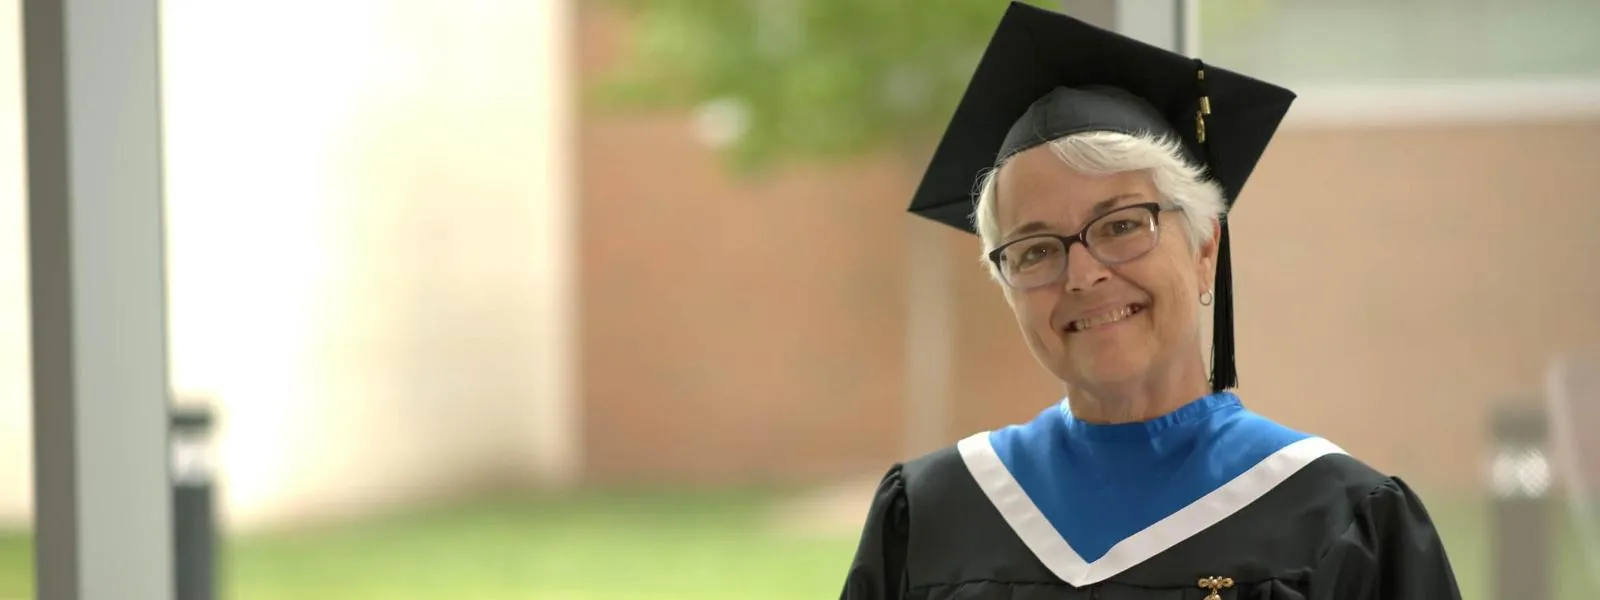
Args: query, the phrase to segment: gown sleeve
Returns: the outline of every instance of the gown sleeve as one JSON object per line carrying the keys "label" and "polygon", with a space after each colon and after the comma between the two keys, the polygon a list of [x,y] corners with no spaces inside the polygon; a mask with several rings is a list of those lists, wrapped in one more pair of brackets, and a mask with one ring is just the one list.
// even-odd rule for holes
{"label": "gown sleeve", "polygon": [[1317,564],[1311,577],[1310,600],[1332,600],[1424,598],[1442,600],[1461,600],[1460,591],[1444,548],[1430,517],[1419,498],[1403,481],[1391,476],[1380,484],[1355,508],[1353,520],[1335,540]]}
{"label": "gown sleeve", "polygon": [[906,549],[909,529],[906,493],[901,467],[897,465],[889,470],[878,486],[840,596],[841,600],[897,600],[902,598]]}

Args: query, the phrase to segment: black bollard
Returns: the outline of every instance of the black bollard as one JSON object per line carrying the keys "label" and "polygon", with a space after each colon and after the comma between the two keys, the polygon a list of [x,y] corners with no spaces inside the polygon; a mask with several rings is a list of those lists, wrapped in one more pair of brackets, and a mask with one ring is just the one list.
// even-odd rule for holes
{"label": "black bollard", "polygon": [[1519,600],[1550,600],[1553,596],[1552,542],[1550,532],[1550,494],[1554,479],[1553,467],[1549,458],[1547,419],[1542,403],[1519,402],[1498,407],[1492,414],[1490,488],[1492,502],[1490,512],[1491,579],[1494,598],[1515,598]]}
{"label": "black bollard", "polygon": [[216,551],[218,543],[215,508],[215,468],[212,459],[211,435],[214,420],[209,408],[202,406],[181,406],[173,408],[171,415],[171,475],[173,487],[174,533],[174,556],[176,600],[216,600]]}

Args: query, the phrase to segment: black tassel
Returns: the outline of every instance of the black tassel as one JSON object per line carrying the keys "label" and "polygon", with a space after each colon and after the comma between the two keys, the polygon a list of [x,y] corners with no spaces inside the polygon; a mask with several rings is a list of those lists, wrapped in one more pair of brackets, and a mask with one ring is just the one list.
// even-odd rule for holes
{"label": "black tassel", "polygon": [[[1220,392],[1237,386],[1238,381],[1235,354],[1231,266],[1230,246],[1227,219],[1226,215],[1221,217],[1217,256],[1217,266],[1213,291],[1213,335],[1211,384],[1214,392]],[[1205,76],[1205,63],[1195,57],[1197,106],[1196,115],[1196,138],[1201,154],[1210,174],[1214,176],[1217,170],[1205,132],[1205,116],[1210,113],[1209,99]]]}
{"label": "black tassel", "polygon": [[1231,263],[1228,227],[1225,216],[1221,225],[1217,257],[1217,266],[1213,293],[1214,303],[1214,315],[1211,382],[1213,391],[1220,392],[1237,386],[1238,380],[1235,357]]}

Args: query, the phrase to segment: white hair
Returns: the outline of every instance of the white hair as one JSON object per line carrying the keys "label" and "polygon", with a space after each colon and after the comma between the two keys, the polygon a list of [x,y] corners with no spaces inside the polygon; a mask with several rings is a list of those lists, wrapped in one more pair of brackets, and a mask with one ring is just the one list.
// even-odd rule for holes
{"label": "white hair", "polygon": [[[1112,132],[1085,132],[1056,139],[1047,144],[1068,168],[1090,175],[1105,175],[1134,171],[1150,172],[1155,188],[1162,198],[1180,210],[1185,218],[1185,229],[1192,251],[1209,240],[1213,232],[1213,224],[1227,211],[1223,191],[1217,183],[1206,178],[1202,169],[1186,160],[1180,143],[1174,139]],[[986,254],[999,244],[1001,234],[997,220],[996,193],[997,177],[1001,164],[983,173],[978,181],[978,197],[973,218],[975,228],[982,242],[984,261],[992,275],[997,275]]]}

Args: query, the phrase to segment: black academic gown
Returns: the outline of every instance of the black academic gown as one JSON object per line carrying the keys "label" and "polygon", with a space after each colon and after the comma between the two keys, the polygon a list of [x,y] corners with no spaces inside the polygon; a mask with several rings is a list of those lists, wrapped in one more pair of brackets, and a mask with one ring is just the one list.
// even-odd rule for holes
{"label": "black academic gown", "polygon": [[977,482],[985,476],[956,446],[892,467],[878,489],[841,596],[844,600],[1044,600],[1067,599],[1136,600],[1238,599],[1243,600],[1457,600],[1460,593],[1441,542],[1422,503],[1403,481],[1380,473],[1340,451],[1314,454],[1268,491],[1196,532],[1182,532],[1160,543],[1165,549],[1095,575],[1077,585],[1069,584],[1058,573],[1081,578],[1086,572],[1047,567],[1043,559],[1060,563],[1036,537],[1019,532],[1030,524],[1003,516],[991,491]]}

